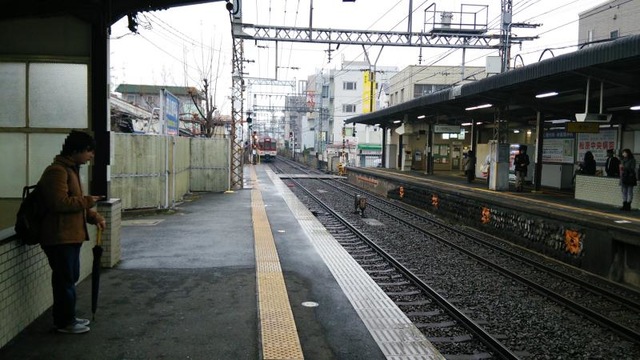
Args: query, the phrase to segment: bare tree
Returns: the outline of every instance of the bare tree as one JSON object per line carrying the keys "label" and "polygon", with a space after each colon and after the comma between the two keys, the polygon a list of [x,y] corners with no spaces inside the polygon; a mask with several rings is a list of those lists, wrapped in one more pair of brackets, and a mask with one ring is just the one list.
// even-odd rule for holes
{"label": "bare tree", "polygon": [[[212,51],[210,52],[205,51],[204,45],[201,45],[201,57],[200,62],[196,61],[196,65],[202,80],[202,89],[198,90],[190,88],[189,94],[198,112],[200,118],[201,130],[207,138],[215,135],[217,126],[224,126],[224,123],[215,114],[217,107],[215,103],[217,87],[217,81],[219,76],[218,72],[220,67],[220,56],[221,52],[218,48],[218,62],[215,67],[216,71],[214,78],[213,73],[214,65],[213,56],[213,44],[209,47]],[[214,79],[214,88],[212,93],[210,87],[212,76]],[[204,99],[204,107],[203,109],[201,99]]]}
{"label": "bare tree", "polygon": [[195,88],[189,88],[189,94],[199,114],[199,117],[202,118],[201,123],[201,131],[208,137],[212,137],[215,131],[215,126],[218,125],[214,116],[216,107],[213,103],[212,98],[209,92],[209,82],[206,78],[202,80],[203,82],[203,88],[200,92],[204,98],[204,110],[200,104],[200,98],[198,92]]}

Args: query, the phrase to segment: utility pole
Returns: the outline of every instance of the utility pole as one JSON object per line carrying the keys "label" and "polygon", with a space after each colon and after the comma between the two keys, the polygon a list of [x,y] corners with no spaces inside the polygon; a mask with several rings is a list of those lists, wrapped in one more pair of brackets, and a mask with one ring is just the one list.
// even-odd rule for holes
{"label": "utility pole", "polygon": [[512,0],[501,0],[502,13],[501,36],[501,42],[500,51],[502,63],[501,70],[503,72],[508,71],[510,67],[510,53],[512,41],[512,28],[537,28],[542,24],[516,23],[512,22]]}
{"label": "utility pole", "polygon": [[[318,134],[317,139],[318,145],[316,151],[316,158],[320,161],[320,155],[323,154],[323,148],[322,144],[323,130],[324,114],[323,110],[325,93],[324,94],[325,87],[323,70],[321,70],[320,75],[320,89],[319,93],[320,95],[320,99],[319,104],[320,102],[318,117],[319,124],[318,125]],[[320,168],[320,162],[318,161],[318,168]]]}
{"label": "utility pole", "polygon": [[510,51],[510,46],[509,39],[511,34],[512,20],[512,0],[502,0],[501,7],[501,20],[502,18],[501,27],[501,39],[502,43],[501,46],[500,51],[502,58],[502,63],[501,72],[507,71],[509,67]]}
{"label": "utility pole", "polygon": [[236,0],[235,8],[232,3],[227,2],[226,7],[229,12],[232,19],[233,49],[232,74],[232,106],[231,110],[232,114],[230,141],[230,147],[229,191],[242,189],[243,185],[243,168],[244,150],[242,142],[243,104],[244,98],[243,94],[244,90],[243,70],[244,66],[244,50],[243,37],[238,35],[242,32],[241,24],[242,22],[241,0]]}
{"label": "utility pole", "polygon": [[[509,70],[510,66],[511,32],[514,27],[521,28],[534,28],[540,26],[540,24],[514,23],[512,21],[512,0],[501,0],[502,13],[501,36],[501,44],[500,48],[501,58],[501,72],[505,72]],[[507,143],[508,129],[508,104],[497,108],[494,117],[494,128],[493,139],[500,143]]]}

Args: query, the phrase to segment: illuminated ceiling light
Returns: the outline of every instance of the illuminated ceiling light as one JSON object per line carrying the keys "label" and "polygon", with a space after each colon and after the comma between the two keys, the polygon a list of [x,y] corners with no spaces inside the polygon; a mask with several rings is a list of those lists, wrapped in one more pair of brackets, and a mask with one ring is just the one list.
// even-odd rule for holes
{"label": "illuminated ceiling light", "polygon": [[547,92],[549,93],[544,93],[535,95],[536,98],[544,98],[549,97],[556,96],[559,94],[556,92]]}
{"label": "illuminated ceiling light", "polygon": [[461,126],[470,126],[473,124],[469,122],[470,123],[462,123]]}
{"label": "illuminated ceiling light", "polygon": [[392,122],[395,124],[397,124],[403,122],[400,120],[396,120]]}
{"label": "illuminated ceiling light", "polygon": [[513,133],[518,134],[520,133],[520,130],[516,129],[515,130],[514,128]]}
{"label": "illuminated ceiling light", "polygon": [[492,104],[482,104],[484,105],[480,105],[472,107],[465,108],[466,111],[476,110],[479,109],[488,108],[492,106]]}
{"label": "illuminated ceiling light", "polygon": [[531,130],[527,130],[526,134],[529,135],[533,134],[532,133],[532,131]]}
{"label": "illuminated ceiling light", "polygon": [[423,119],[427,116],[425,115],[421,115],[416,117],[418,118],[416,119]]}
{"label": "illuminated ceiling light", "polygon": [[638,105],[630,107],[630,111],[631,110],[635,111],[640,110],[640,105]]}

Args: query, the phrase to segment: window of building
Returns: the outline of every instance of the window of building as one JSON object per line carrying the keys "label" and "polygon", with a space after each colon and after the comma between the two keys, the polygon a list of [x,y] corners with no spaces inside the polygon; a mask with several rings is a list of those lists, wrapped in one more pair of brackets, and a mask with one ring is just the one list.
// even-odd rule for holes
{"label": "window of building", "polygon": [[400,97],[399,101],[400,103],[404,102],[404,89],[401,89],[400,93]]}
{"label": "window of building", "polygon": [[356,90],[356,82],[343,82],[343,90]]}
{"label": "window of building", "polygon": [[610,32],[610,37],[611,39],[615,39],[619,37],[619,31],[617,30],[613,31]]}
{"label": "window of building", "polygon": [[414,87],[414,98],[416,98],[427,95],[431,93],[436,92],[443,89],[447,87],[447,85],[431,84],[415,84]]}
{"label": "window of building", "polygon": [[327,85],[323,85],[322,88],[322,98],[328,98],[329,96],[329,86]]}
{"label": "window of building", "polygon": [[356,111],[356,105],[352,104],[343,104],[343,112],[348,113],[355,113]]}

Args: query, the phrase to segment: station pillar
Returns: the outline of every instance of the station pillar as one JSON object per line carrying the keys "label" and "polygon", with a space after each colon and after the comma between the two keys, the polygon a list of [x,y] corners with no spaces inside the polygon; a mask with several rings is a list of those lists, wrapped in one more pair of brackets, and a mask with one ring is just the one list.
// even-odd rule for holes
{"label": "station pillar", "polygon": [[489,187],[491,190],[502,191],[507,191],[509,188],[509,153],[510,145],[498,143],[496,140],[489,140],[489,146],[491,161],[490,160],[489,182]]}

